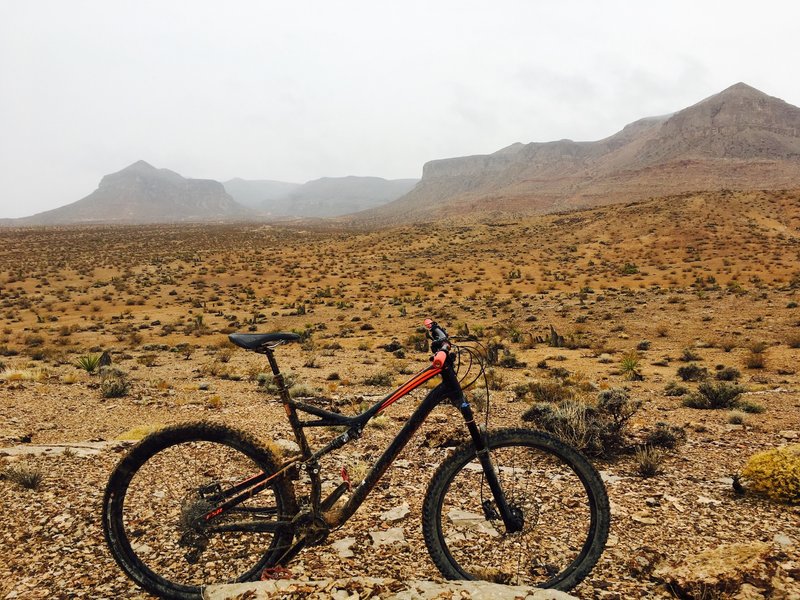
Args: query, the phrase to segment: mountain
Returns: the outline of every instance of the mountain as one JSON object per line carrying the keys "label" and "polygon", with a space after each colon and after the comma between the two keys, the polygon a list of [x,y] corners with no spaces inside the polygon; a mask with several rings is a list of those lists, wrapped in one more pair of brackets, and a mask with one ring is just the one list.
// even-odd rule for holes
{"label": "mountain", "polygon": [[348,177],[327,177],[313,180],[301,185],[267,180],[249,180],[235,179],[224,183],[227,192],[239,202],[269,216],[312,217],[330,217],[352,213],[380,206],[397,199],[410,191],[419,181],[415,179],[386,180],[378,177]]}
{"label": "mountain", "polygon": [[526,213],[547,213],[701,190],[736,189],[742,190],[791,188],[800,185],[800,109],[742,83],[738,84],[674,114],[637,120],[608,138],[591,142],[577,142],[567,139],[544,143],[514,144],[491,154],[436,160],[424,164],[422,180],[409,194],[383,207],[353,216],[356,221],[383,223],[431,220],[441,216],[472,214],[485,215],[495,212]]}
{"label": "mountain", "polygon": [[397,199],[412,190],[419,180],[413,179],[386,180],[378,177],[364,177],[349,176],[337,178],[327,177],[310,181],[291,193],[289,197],[289,209],[291,215],[310,217],[329,217],[356,212],[380,206]]}
{"label": "mountain", "polygon": [[254,213],[236,202],[225,190],[221,183],[211,180],[187,179],[172,171],[165,169],[158,169],[141,160],[119,171],[103,177],[97,189],[85,198],[62,207],[28,217],[12,220],[12,225],[45,225],[111,223],[157,223],[209,221],[252,218]]}
{"label": "mountain", "polygon": [[243,205],[260,211],[273,212],[272,207],[282,207],[287,205],[287,199],[291,193],[301,186],[301,184],[269,180],[245,180],[238,177],[222,183],[226,191],[238,202]]}

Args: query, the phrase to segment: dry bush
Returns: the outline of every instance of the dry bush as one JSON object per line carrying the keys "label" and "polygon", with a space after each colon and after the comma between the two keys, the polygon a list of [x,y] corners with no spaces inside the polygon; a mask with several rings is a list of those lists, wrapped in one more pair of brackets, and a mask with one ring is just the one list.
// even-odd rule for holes
{"label": "dry bush", "polygon": [[567,400],[557,403],[536,403],[521,416],[523,420],[532,422],[537,426],[569,444],[592,455],[599,456],[608,456],[618,453],[625,445],[627,437],[627,426],[630,419],[641,406],[641,400],[631,400],[627,391],[620,388],[602,391],[598,396],[596,407],[579,400]]}
{"label": "dry bush", "polygon": [[634,461],[637,473],[644,478],[654,477],[662,472],[662,464],[666,454],[660,449],[650,446],[646,446],[636,450],[634,457]]}

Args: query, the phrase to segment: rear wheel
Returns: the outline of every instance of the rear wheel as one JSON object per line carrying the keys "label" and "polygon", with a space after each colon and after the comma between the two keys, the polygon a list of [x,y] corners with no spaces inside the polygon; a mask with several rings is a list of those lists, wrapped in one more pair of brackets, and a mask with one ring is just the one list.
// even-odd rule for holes
{"label": "rear wheel", "polygon": [[[291,541],[291,533],[229,531],[215,532],[210,530],[203,516],[218,504],[221,491],[262,472],[274,473],[278,464],[269,449],[262,448],[242,433],[223,426],[198,423],[171,427],[146,437],[121,461],[112,474],[106,489],[103,508],[103,523],[106,540],[118,564],[138,585],[159,596],[173,598],[199,598],[204,585],[255,579],[264,567],[271,566]],[[210,523],[217,525],[235,525],[237,521],[264,522],[290,519],[296,510],[293,492],[285,478],[279,476],[272,485]]]}
{"label": "rear wheel", "polygon": [[598,474],[589,461],[574,449],[544,433],[525,429],[508,429],[491,433],[488,437],[490,457],[514,519],[522,524],[520,532],[507,533],[473,446],[469,444],[462,446],[439,467],[427,491],[423,508],[423,531],[427,547],[440,572],[449,579],[481,579],[509,585],[548,587],[567,590],[578,584],[590,571],[601,555],[608,535],[610,514],[606,491]]}

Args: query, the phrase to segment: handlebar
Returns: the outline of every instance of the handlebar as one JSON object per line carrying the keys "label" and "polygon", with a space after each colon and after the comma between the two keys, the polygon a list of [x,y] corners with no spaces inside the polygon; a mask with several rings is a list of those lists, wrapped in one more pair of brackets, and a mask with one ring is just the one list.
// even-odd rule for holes
{"label": "handlebar", "polygon": [[434,354],[433,361],[433,366],[437,368],[442,368],[446,362],[450,348],[449,339],[446,332],[435,322],[430,319],[425,319],[424,324],[428,331],[428,336],[431,341],[431,350]]}

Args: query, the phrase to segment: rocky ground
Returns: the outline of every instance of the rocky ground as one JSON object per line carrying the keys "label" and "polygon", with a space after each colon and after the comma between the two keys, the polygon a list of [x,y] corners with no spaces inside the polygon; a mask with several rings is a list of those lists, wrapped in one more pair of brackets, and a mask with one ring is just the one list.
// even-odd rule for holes
{"label": "rocky ground", "polygon": [[[0,598],[147,598],[119,571],[104,544],[99,519],[105,481],[130,442],[166,424],[200,420],[227,423],[266,441],[289,438],[283,410],[267,389],[262,358],[228,345],[225,334],[240,329],[305,331],[307,341],[279,348],[279,362],[307,386],[302,392],[325,397],[346,413],[380,396],[427,364],[428,354],[415,348],[422,319],[433,315],[451,332],[470,330],[485,344],[498,343],[501,362],[492,369],[491,426],[518,426],[534,398],[518,386],[532,382],[565,386],[590,403],[601,390],[624,387],[642,406],[630,421],[625,447],[616,456],[592,458],[608,485],[613,520],[607,548],[593,572],[572,593],[581,598],[715,597],[721,586],[729,597],[799,598],[800,508],[733,490],[733,479],[753,453],[800,441],[799,312],[792,245],[783,238],[751,236],[743,250],[722,233],[710,241],[664,238],[644,248],[565,237],[553,217],[546,226],[484,227],[447,233],[467,239],[481,266],[468,274],[446,272],[430,264],[441,253],[438,241],[421,231],[392,256],[388,247],[411,232],[352,235],[285,232],[220,229],[121,232],[83,229],[60,233],[61,250],[44,231],[7,232],[0,249],[0,493],[5,521],[0,532]],[[422,540],[420,507],[430,476],[464,432],[457,412],[439,407],[358,513],[323,546],[302,553],[290,568],[295,579],[336,578],[343,575],[435,581],[439,576]],[[732,368],[745,391],[739,399],[763,407],[761,413],[691,409],[666,391],[679,384],[696,393],[698,381],[681,382],[677,370],[692,364],[714,376]],[[392,438],[421,396],[421,391],[393,405],[382,423],[324,465],[326,476],[337,481],[342,466],[355,473]],[[642,478],[635,450],[661,421],[683,429],[687,440],[665,454],[659,474]],[[125,371],[130,387],[123,397],[103,398],[99,377],[76,366],[78,359],[108,349],[115,368]],[[515,247],[538,244],[536,260],[514,262]],[[42,478],[32,490],[19,484],[21,471]],[[550,346],[550,324],[563,336],[563,347]],[[324,266],[327,278],[315,281],[314,269]]]}

